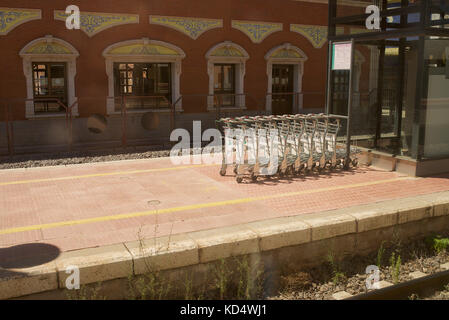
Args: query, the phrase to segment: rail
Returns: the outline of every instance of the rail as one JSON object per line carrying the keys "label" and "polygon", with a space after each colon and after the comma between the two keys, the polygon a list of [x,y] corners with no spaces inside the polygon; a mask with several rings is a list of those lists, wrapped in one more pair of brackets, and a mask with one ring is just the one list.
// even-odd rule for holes
{"label": "rail", "polygon": [[446,271],[427,276],[402,283],[384,288],[375,290],[369,292],[344,299],[345,300],[407,300],[412,295],[417,293],[419,297],[423,297],[438,290],[442,289],[449,284],[449,270]]}

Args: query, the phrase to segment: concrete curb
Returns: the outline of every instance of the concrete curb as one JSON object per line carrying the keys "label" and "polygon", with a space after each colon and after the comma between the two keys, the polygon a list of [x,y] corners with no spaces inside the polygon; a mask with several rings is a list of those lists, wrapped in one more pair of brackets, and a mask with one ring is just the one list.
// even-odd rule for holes
{"label": "concrete curb", "polygon": [[[352,234],[356,235],[375,230],[379,230],[421,220],[449,216],[449,191],[416,197],[394,200],[318,213],[260,221],[237,226],[208,230],[125,243],[97,248],[86,249],[63,253],[54,261],[48,264],[27,269],[8,270],[4,276],[0,278],[0,299],[14,298],[64,288],[67,277],[66,268],[73,265],[79,266],[81,285],[117,279],[126,278],[133,274],[139,275],[152,270],[169,270],[211,262],[235,256],[272,251],[277,249],[305,244]],[[15,273],[8,276],[8,272]]]}

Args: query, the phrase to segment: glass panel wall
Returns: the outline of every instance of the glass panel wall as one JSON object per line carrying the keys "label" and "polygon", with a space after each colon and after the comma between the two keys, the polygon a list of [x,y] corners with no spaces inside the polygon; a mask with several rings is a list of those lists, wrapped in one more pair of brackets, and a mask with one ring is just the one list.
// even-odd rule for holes
{"label": "glass panel wall", "polygon": [[424,61],[423,94],[422,104],[425,120],[425,125],[424,158],[437,158],[449,156],[449,65],[448,61],[449,55],[449,38],[443,38],[434,36],[430,36],[425,39]]}

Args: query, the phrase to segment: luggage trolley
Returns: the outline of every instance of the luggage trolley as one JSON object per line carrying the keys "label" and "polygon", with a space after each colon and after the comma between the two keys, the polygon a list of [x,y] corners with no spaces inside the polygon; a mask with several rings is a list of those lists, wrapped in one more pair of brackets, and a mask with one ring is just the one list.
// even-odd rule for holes
{"label": "luggage trolley", "polygon": [[[223,130],[230,129],[236,130],[231,138],[225,139],[225,143],[232,143],[232,164],[227,163],[226,151],[230,150],[229,145],[224,147],[222,167],[219,174],[225,175],[228,166],[233,164],[237,182],[241,183],[245,175],[249,175],[253,183],[261,175],[264,169],[271,168],[273,164],[277,164],[277,173],[280,177],[302,173],[306,174],[315,171],[321,172],[326,169],[332,170],[338,167],[347,168],[351,163],[354,167],[358,164],[357,155],[360,151],[355,147],[350,147],[349,153],[345,145],[350,145],[348,141],[339,141],[338,134],[341,128],[341,116],[318,114],[312,114],[304,115],[298,114],[296,115],[264,116],[229,118],[224,118],[217,121],[217,125],[221,125]],[[271,134],[274,129],[276,136]]]}

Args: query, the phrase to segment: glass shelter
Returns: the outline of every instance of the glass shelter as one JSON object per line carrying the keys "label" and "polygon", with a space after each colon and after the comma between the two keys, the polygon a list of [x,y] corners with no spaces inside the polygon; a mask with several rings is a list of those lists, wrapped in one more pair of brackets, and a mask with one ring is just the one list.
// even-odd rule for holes
{"label": "glass shelter", "polygon": [[[351,133],[357,140],[358,145],[369,149],[413,162],[418,168],[421,162],[427,164],[416,172],[423,174],[449,172],[449,0],[363,0],[357,1],[329,0],[329,45],[339,42],[353,41],[355,45],[352,66],[352,90]],[[327,90],[328,100],[327,112],[346,115],[348,111],[350,71],[342,70],[334,70],[330,67]],[[369,29],[366,22],[372,13],[365,13],[370,4],[378,7],[381,19],[378,29]]]}

